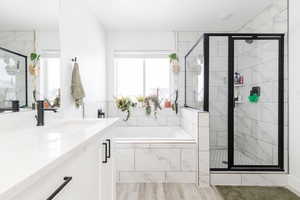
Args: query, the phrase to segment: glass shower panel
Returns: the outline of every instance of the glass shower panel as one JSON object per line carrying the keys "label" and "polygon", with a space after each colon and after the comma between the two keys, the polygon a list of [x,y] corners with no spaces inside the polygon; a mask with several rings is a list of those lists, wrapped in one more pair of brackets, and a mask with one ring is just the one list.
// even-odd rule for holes
{"label": "glass shower panel", "polygon": [[186,58],[186,88],[185,103],[188,107],[197,108],[195,109],[205,110],[203,109],[204,99],[204,66],[203,45],[203,39],[201,39],[191,51]]}
{"label": "glass shower panel", "polygon": [[210,123],[210,168],[228,168],[228,130],[227,126],[228,120],[228,37],[222,37],[218,36],[216,37],[210,37],[209,42],[209,92],[209,101]]}
{"label": "glass shower panel", "polygon": [[279,49],[278,40],[267,40],[263,39],[257,40],[234,39],[234,86],[234,100],[235,104],[234,109],[234,166],[269,165],[278,165],[278,63],[278,55]]}

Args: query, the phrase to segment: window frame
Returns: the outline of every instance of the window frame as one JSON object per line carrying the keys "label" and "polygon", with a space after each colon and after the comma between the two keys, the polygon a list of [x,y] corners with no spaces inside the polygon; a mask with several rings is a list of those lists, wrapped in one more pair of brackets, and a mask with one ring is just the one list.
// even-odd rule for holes
{"label": "window frame", "polygon": [[[49,59],[56,59],[60,60],[60,68],[61,66],[61,58],[60,51],[58,50],[46,50],[48,51],[43,51],[40,58],[41,66],[46,66],[40,68],[40,75],[42,75],[39,79],[39,85],[41,94],[45,99],[48,94],[48,77],[46,77],[46,75],[48,72],[48,64],[50,64],[46,61]],[[59,79],[60,83],[59,84],[61,90],[61,73]]]}
{"label": "window frame", "polygon": [[[136,59],[142,59],[142,81],[143,87],[142,92],[142,96],[146,96],[146,81],[147,77],[146,70],[146,59],[168,59],[168,54],[165,53],[161,54],[145,54],[127,53],[116,53],[118,54],[114,54],[114,58],[113,62],[114,68],[114,90],[113,95],[117,97],[118,97],[122,96],[119,91],[118,84],[118,59],[131,59],[129,58]],[[168,86],[169,96],[168,98],[170,98],[171,94],[171,86],[172,88],[171,82],[171,78],[172,74],[171,72],[170,65],[168,65],[168,69],[169,73],[168,74],[169,82]]]}

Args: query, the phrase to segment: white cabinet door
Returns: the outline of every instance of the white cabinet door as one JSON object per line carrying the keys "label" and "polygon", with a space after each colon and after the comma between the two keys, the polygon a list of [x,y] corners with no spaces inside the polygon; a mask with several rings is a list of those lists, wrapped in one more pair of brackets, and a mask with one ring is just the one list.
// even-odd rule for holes
{"label": "white cabinet door", "polygon": [[86,199],[91,200],[99,200],[99,143],[94,142],[89,144],[78,151],[61,163],[56,166],[50,171],[46,174],[40,178],[32,185],[28,187],[21,191],[9,200],[47,200],[51,195],[56,190],[65,182],[64,177],[72,177],[72,180],[68,182],[62,190],[54,196],[53,200],[82,200]]}
{"label": "white cabinet door", "polygon": [[113,168],[113,164],[112,157],[113,157],[111,145],[111,140],[109,139],[103,139],[101,143],[100,152],[100,156],[101,164],[99,168],[100,174],[100,192],[101,200],[115,200],[116,193],[115,188],[115,178]]}

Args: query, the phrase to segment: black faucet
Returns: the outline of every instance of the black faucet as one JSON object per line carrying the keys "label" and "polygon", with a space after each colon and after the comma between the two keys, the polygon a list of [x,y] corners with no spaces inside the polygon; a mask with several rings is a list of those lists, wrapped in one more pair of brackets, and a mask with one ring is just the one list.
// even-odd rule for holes
{"label": "black faucet", "polygon": [[105,113],[101,110],[103,109],[98,109],[98,113],[97,111],[98,115],[98,118],[105,118]]}
{"label": "black faucet", "polygon": [[19,104],[19,100],[12,100],[11,103],[12,103],[12,107],[10,108],[0,108],[0,112],[9,111],[15,112],[19,112],[20,108]]}
{"label": "black faucet", "polygon": [[57,112],[57,109],[52,108],[46,109],[44,107],[44,101],[42,100],[38,100],[37,103],[37,115],[35,117],[37,121],[37,126],[44,126],[44,111],[50,111]]}

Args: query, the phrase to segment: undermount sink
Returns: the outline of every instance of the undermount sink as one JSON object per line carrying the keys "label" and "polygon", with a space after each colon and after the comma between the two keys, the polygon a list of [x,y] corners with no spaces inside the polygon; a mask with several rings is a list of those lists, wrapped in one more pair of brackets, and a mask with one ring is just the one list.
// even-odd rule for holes
{"label": "undermount sink", "polygon": [[66,133],[75,133],[79,131],[83,132],[90,131],[96,128],[99,128],[99,126],[104,126],[107,124],[104,122],[110,122],[106,119],[85,119],[81,120],[68,120],[51,125],[39,128],[41,129],[45,129],[43,131],[47,132]]}

